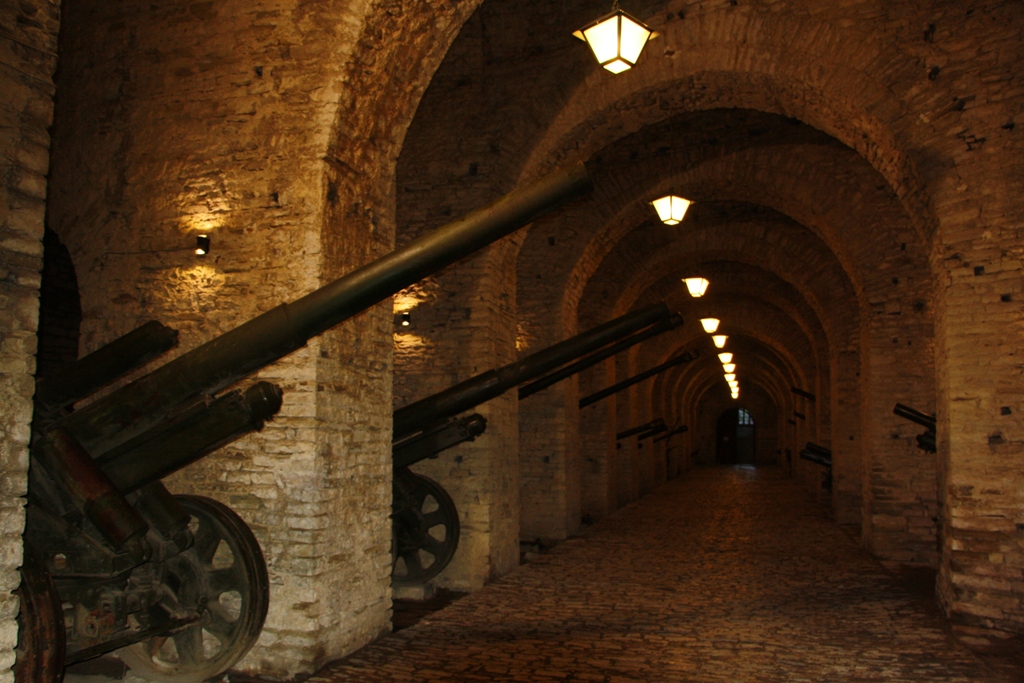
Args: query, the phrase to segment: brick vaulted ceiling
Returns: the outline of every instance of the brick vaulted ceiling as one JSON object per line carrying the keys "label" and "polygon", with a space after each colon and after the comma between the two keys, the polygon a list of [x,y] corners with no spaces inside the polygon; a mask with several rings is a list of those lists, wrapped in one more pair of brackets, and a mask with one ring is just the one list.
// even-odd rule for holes
{"label": "brick vaulted ceiling", "polygon": [[[638,68],[615,77],[600,70],[570,31],[603,10],[593,3],[536,1],[519,3],[484,2],[462,30],[427,91],[407,135],[399,165],[398,240],[420,228],[420,216],[468,209],[420,179],[444,177],[455,195],[499,190],[571,158],[587,159],[598,186],[594,195],[559,218],[538,222],[522,242],[515,261],[519,323],[528,337],[547,344],[644,303],[665,299],[689,321],[670,341],[644,346],[649,366],[694,343],[712,353],[695,320],[715,314],[746,356],[766,365],[756,376],[779,400],[797,383],[827,396],[831,358],[895,337],[912,338],[927,367],[932,353],[931,283],[928,264],[932,224],[912,190],[920,169],[889,146],[892,133],[868,118],[848,116],[848,90],[866,98],[862,64],[842,63],[827,31],[836,22],[859,23],[877,61],[887,49],[877,35],[881,16],[845,16],[841,8],[816,21],[800,3],[790,3],[785,18],[766,13],[768,3],[723,4],[636,1],[625,7],[666,35],[650,44]],[[647,202],[669,191],[696,201],[683,226],[660,225]],[[718,23],[722,55],[682,51],[689,34]],[[915,315],[901,317],[898,329],[875,321],[896,288],[903,302],[911,301]],[[794,75],[810,67],[791,60],[802,49],[816,57],[818,92],[799,92]],[[694,273],[710,277],[713,286],[704,301],[690,300],[678,279]],[[703,362],[675,373],[698,385],[721,374],[717,363]],[[763,54],[735,49],[752,35],[776,48]],[[678,382],[663,381],[659,388],[685,394]],[[914,56],[886,55],[894,64],[914,61]],[[890,14],[890,30],[910,30]],[[793,42],[793,51],[776,49],[783,39]]]}

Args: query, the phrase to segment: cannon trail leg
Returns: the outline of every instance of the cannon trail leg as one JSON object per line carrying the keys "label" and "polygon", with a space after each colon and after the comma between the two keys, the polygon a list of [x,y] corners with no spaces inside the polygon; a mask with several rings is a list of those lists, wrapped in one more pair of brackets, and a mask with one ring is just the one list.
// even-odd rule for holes
{"label": "cannon trail leg", "polygon": [[428,478],[413,473],[406,468],[397,468],[394,475],[393,526],[393,563],[392,581],[395,586],[408,586],[422,584],[439,574],[451,561],[457,548],[460,528],[457,510],[450,496],[439,484]]}
{"label": "cannon trail leg", "polygon": [[63,678],[65,646],[65,626],[61,602],[45,566],[33,550],[26,545],[23,565],[21,569],[22,583],[16,592],[20,600],[20,611],[18,617],[19,634],[14,671],[16,683],[59,683]]}
{"label": "cannon trail leg", "polygon": [[199,683],[225,671],[236,662],[255,644],[266,616],[269,600],[269,587],[266,566],[257,541],[243,521],[227,507],[213,500],[196,496],[177,496],[178,500],[191,516],[190,527],[196,539],[193,548],[167,561],[160,579],[161,601],[138,619],[140,628],[149,628],[163,621],[172,624],[184,614],[199,612],[200,619],[117,651],[122,660],[141,676],[171,683]]}

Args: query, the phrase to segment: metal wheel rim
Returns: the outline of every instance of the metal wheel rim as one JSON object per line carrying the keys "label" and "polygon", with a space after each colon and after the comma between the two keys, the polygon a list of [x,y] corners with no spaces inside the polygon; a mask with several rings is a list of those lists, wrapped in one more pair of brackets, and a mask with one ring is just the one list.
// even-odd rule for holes
{"label": "metal wheel rim", "polygon": [[[403,482],[413,490],[411,505],[402,506],[393,512],[393,560],[392,583],[397,586],[419,585],[437,576],[451,561],[458,547],[460,527],[457,509],[450,495],[435,481],[407,470],[403,473],[396,472],[395,477],[403,477]],[[396,491],[395,496],[397,505],[400,494]],[[443,539],[437,538],[443,528]]]}
{"label": "metal wheel rim", "polygon": [[[194,610],[199,606],[204,612],[200,622],[174,634],[154,637],[121,649],[116,652],[134,671],[147,678],[170,683],[199,683],[226,671],[244,656],[257,640],[267,613],[269,601],[269,586],[265,563],[257,541],[243,521],[231,510],[219,502],[199,496],[176,496],[193,518],[195,543],[192,548],[167,562],[164,585],[164,599],[158,608],[169,614],[177,607]],[[224,565],[229,555],[230,565]]]}

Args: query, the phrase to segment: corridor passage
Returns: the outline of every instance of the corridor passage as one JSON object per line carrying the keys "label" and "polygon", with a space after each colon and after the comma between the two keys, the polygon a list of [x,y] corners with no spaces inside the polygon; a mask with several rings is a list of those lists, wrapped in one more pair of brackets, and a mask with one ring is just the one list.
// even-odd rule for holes
{"label": "corridor passage", "polygon": [[664,681],[803,681],[816,682],[907,681],[1009,681],[954,641],[935,609],[905,589],[823,513],[794,482],[775,469],[738,468],[696,470],[595,525],[584,537],[566,542],[508,576],[434,614],[414,626],[384,638],[312,677],[310,683],[409,681],[606,681],[610,683]]}

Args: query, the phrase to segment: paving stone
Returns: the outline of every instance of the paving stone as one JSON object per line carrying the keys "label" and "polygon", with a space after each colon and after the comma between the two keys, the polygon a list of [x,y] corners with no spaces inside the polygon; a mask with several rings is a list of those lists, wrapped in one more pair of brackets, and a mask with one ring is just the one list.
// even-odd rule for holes
{"label": "paving stone", "polygon": [[409,681],[691,681],[695,682],[742,681],[1013,681],[1013,674],[993,669],[958,642],[932,602],[914,594],[829,518],[824,508],[809,499],[798,482],[774,468],[735,467],[695,470],[598,523],[582,537],[571,539],[510,574],[404,630],[381,639],[310,678],[310,683]]}

